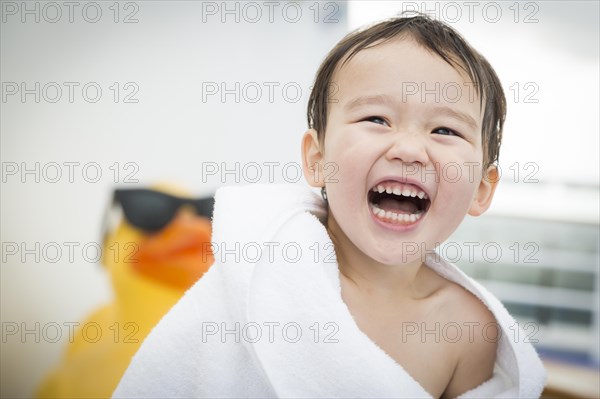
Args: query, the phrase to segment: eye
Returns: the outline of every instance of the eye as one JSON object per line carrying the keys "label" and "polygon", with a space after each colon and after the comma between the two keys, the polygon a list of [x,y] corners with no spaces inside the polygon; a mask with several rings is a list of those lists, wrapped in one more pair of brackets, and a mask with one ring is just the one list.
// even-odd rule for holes
{"label": "eye", "polygon": [[443,127],[440,127],[433,130],[432,133],[437,134],[448,136],[454,136],[461,137],[463,136],[459,133],[451,129]]}
{"label": "eye", "polygon": [[363,120],[363,121],[367,121],[382,125],[386,126],[390,126],[389,125],[385,119],[381,117],[377,116],[371,116],[364,119]]}

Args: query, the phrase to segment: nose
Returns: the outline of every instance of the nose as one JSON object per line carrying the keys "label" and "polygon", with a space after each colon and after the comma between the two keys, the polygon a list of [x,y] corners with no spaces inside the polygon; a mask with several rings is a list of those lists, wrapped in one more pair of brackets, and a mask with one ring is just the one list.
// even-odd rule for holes
{"label": "nose", "polygon": [[390,142],[389,147],[386,153],[386,157],[389,161],[400,160],[404,163],[408,164],[413,163],[418,163],[424,166],[428,164],[429,160],[425,141],[425,137],[415,132],[396,132]]}

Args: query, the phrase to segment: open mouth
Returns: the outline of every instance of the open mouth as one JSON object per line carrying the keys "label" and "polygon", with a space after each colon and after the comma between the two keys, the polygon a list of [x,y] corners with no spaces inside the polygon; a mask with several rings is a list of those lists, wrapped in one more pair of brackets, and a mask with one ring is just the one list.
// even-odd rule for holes
{"label": "open mouth", "polygon": [[430,199],[422,189],[412,184],[402,183],[395,181],[385,181],[374,186],[368,193],[368,201],[374,216],[378,219],[386,223],[403,225],[415,223],[427,212],[431,203]]}

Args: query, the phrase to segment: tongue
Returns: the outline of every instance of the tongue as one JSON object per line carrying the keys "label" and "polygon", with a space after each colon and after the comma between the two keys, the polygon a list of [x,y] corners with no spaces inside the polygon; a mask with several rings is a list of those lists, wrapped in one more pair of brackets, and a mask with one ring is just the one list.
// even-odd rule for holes
{"label": "tongue", "polygon": [[385,211],[392,211],[398,213],[400,212],[412,214],[417,212],[418,210],[417,206],[413,202],[409,200],[400,200],[388,197],[384,197],[379,201],[378,206],[381,209]]}

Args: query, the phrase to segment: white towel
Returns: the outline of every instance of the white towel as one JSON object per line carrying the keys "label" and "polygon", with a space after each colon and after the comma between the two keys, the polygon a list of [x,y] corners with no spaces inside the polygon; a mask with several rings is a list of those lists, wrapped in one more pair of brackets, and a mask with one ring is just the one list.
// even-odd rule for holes
{"label": "white towel", "polygon": [[[114,398],[159,397],[333,397],[430,398],[430,394],[399,365],[358,328],[341,297],[339,274],[332,243],[322,223],[327,213],[323,200],[309,188],[298,185],[250,185],[223,188],[217,191],[213,227],[213,242],[215,246],[215,263],[153,330],[135,356],[114,394]],[[434,256],[429,256],[425,264],[444,277],[461,285],[481,299],[493,313],[503,330],[498,345],[494,376],[488,381],[461,396],[465,398],[516,397],[540,397],[546,374],[531,344],[511,341],[515,322],[499,301],[484,288],[460,271],[457,267]]]}

